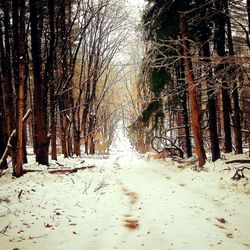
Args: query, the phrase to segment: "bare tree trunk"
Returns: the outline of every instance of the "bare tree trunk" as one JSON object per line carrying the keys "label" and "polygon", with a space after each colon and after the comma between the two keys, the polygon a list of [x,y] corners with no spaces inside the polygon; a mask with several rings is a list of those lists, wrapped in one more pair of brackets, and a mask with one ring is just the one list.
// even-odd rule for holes
{"label": "bare tree trunk", "polygon": [[54,88],[51,84],[50,89],[50,107],[51,123],[50,127],[51,131],[51,157],[53,160],[57,160],[57,150],[56,135],[56,131],[57,119],[55,109],[56,111],[56,103],[54,93]]}
{"label": "bare tree trunk", "polygon": [[[9,151],[13,151],[14,154],[16,154],[16,149],[17,133],[16,129],[14,129],[8,139],[8,140],[4,153],[1,158],[0,161],[0,167],[1,169],[4,163],[5,165],[5,162],[9,154],[10,154]],[[33,112],[29,109],[24,116],[22,120],[22,121],[24,125],[31,114]]]}
{"label": "bare tree trunk", "polygon": [[[184,79],[185,79],[185,72],[184,61],[182,57],[180,63],[181,63],[180,67],[181,73],[180,71],[180,76],[182,80],[183,90],[182,99],[183,117],[183,121],[185,128],[185,138],[186,146],[187,158],[192,157],[192,146],[190,136],[190,127],[189,123],[188,106],[188,101],[186,87],[187,84]],[[182,52],[183,54],[183,49]]]}
{"label": "bare tree trunk", "polygon": [[[86,154],[90,153],[89,152],[88,145],[88,140],[89,138],[87,130],[87,125],[88,109],[89,105],[86,103],[84,106],[83,110],[82,123],[83,137],[84,139],[85,153]],[[85,100],[86,102],[86,99]]]}
{"label": "bare tree trunk", "polygon": [[207,84],[208,107],[209,119],[208,123],[209,125],[209,129],[211,145],[212,161],[215,161],[220,158],[220,152],[218,136],[217,127],[217,114],[216,103],[215,84],[214,86],[212,67],[210,57],[210,53],[209,40],[208,31],[206,31],[206,25],[204,22],[203,27],[204,32],[202,34],[202,49],[203,55],[206,59],[204,61],[205,63],[204,68]]}
{"label": "bare tree trunk", "polygon": [[48,3],[49,15],[50,35],[49,54],[47,59],[46,70],[46,80],[47,78],[49,82],[50,110],[50,119],[51,125],[50,123],[51,141],[51,157],[53,160],[57,160],[56,135],[56,126],[57,122],[55,110],[56,110],[56,100],[54,86],[54,81],[53,83],[54,77],[55,55],[55,49],[56,51],[55,44],[55,24],[54,20],[55,16],[55,4],[54,0],[49,0]]}
{"label": "bare tree trunk", "polygon": [[75,114],[76,115],[74,112],[73,117],[73,125],[74,141],[74,154],[77,154],[75,155],[80,156],[81,153],[80,148],[80,131],[77,126],[76,124],[77,122],[75,118]]}
{"label": "bare tree trunk", "polygon": [[[2,89],[1,74],[0,77],[0,138],[3,138],[0,141],[0,157],[2,156],[5,150],[5,146],[7,142],[7,137],[6,124],[6,120],[4,116],[4,109],[3,94]],[[8,161],[4,161],[2,165],[1,167],[0,165],[0,170],[1,168],[6,169],[8,167],[7,162]]]}
{"label": "bare tree trunk", "polygon": [[64,116],[61,112],[60,114],[60,122],[61,136],[61,140],[62,154],[64,154],[64,157],[68,157],[67,151],[66,140],[66,134],[64,122]]}
{"label": "bare tree trunk", "polygon": [[192,72],[192,67],[191,60],[189,54],[189,47],[187,39],[187,34],[185,20],[185,15],[184,13],[180,13],[179,17],[181,34],[183,49],[185,68],[186,74],[186,78],[188,83],[188,87],[191,109],[191,113],[192,125],[194,136],[194,140],[200,168],[201,167],[205,164],[206,160],[206,156],[203,144],[203,136],[202,131],[200,126],[199,115],[199,110],[196,98],[196,91],[193,73]]}
{"label": "bare tree trunk", "polygon": [[248,31],[250,35],[250,0],[247,0],[247,8],[248,22]]}
{"label": "bare tree trunk", "polygon": [[216,76],[220,79],[221,77],[222,85],[222,96],[223,118],[223,124],[225,139],[225,153],[233,152],[232,151],[232,144],[231,125],[230,118],[231,108],[231,104],[230,97],[228,91],[228,85],[224,75],[225,75],[225,59],[224,61],[225,53],[225,22],[224,5],[224,0],[218,0],[220,1],[216,1],[216,7],[219,13],[217,14],[216,19],[216,25],[215,40],[217,53],[221,58],[221,62],[218,66],[217,71],[218,76]]}
{"label": "bare tree trunk", "polygon": [[[234,106],[233,115],[234,134],[235,136],[236,154],[242,154],[243,152],[242,142],[241,121],[241,111],[239,103],[239,96],[237,82],[237,66],[234,61],[233,62],[229,62],[229,76],[231,76],[232,80],[233,90],[232,94],[233,98],[233,108]],[[235,55],[232,35],[231,22],[229,14],[228,4],[228,0],[225,0],[225,7],[227,15],[226,19],[227,29],[228,41],[229,55],[233,57]]]}
{"label": "bare tree trunk", "polygon": [[[11,63],[10,30],[10,1],[2,1],[1,4],[3,8],[4,14],[4,35],[2,32],[2,26],[0,21],[0,45],[1,61],[2,79],[3,95],[4,105],[5,103],[4,109],[6,124],[7,138],[10,136],[12,131],[15,127],[16,118],[15,114],[15,103],[14,92],[12,82],[12,74],[11,70],[12,66]],[[13,168],[15,167],[16,157],[15,152],[11,151],[12,164]]]}
{"label": "bare tree trunk", "polygon": [[[42,70],[41,53],[41,26],[38,30],[38,24],[41,13],[38,13],[38,8],[42,4],[37,0],[30,0],[30,10],[31,32],[32,54],[33,71],[34,87],[34,112],[35,134],[35,146],[36,160],[39,164],[48,165],[48,153],[49,139],[47,135],[47,85],[43,80],[41,74]],[[43,8],[39,8],[40,11]]]}
{"label": "bare tree trunk", "polygon": [[16,177],[20,177],[23,173],[23,121],[22,123],[23,113],[24,102],[23,100],[24,96],[24,92],[25,70],[25,0],[20,0],[20,14],[19,25],[20,29],[19,36],[15,38],[18,39],[19,56],[18,79],[18,95],[17,122],[17,153],[16,164],[15,168],[13,172]]}
{"label": "bare tree trunk", "polygon": [[[28,87],[29,69],[29,59],[28,54],[27,35],[24,36],[26,36],[25,41],[25,62],[26,60],[25,67],[25,71],[24,88],[24,105],[23,112],[26,113],[28,109],[27,101],[28,91]],[[27,163],[28,162],[27,155],[26,145],[27,145],[27,129],[26,123],[23,130],[23,163]]]}
{"label": "bare tree trunk", "polygon": [[89,119],[90,117],[89,126],[89,153],[92,155],[96,154],[95,153],[95,128],[96,120],[95,122],[96,118],[95,115],[91,114],[90,113]]}

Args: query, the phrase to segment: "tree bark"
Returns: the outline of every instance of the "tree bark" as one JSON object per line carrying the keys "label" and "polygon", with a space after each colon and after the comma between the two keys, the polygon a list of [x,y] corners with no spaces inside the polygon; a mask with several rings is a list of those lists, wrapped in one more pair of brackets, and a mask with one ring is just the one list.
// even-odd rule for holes
{"label": "tree bark", "polygon": [[199,117],[199,110],[196,98],[196,91],[193,73],[192,72],[192,66],[191,59],[189,53],[189,47],[187,39],[187,33],[185,21],[185,14],[180,12],[179,17],[180,25],[181,37],[183,49],[186,77],[188,84],[188,88],[190,101],[191,111],[192,126],[194,135],[194,139],[199,165],[199,167],[201,167],[205,164],[206,160],[206,156],[203,144],[203,136],[200,124]]}
{"label": "tree bark", "polygon": [[10,54],[10,30],[9,25],[10,27],[9,21],[10,23],[9,8],[9,1],[3,1],[2,6],[3,4],[4,16],[4,33],[3,35],[1,21],[0,24],[0,46],[1,60],[2,80],[3,96],[5,107],[5,117],[7,121],[6,124],[7,126],[8,136],[10,136],[11,132],[15,127],[15,114],[14,109],[15,111],[14,98],[14,93],[12,85],[11,63]]}
{"label": "tree bark", "polygon": [[221,58],[221,61],[217,68],[217,72],[218,76],[217,77],[222,80],[222,95],[223,117],[223,122],[225,141],[225,153],[233,152],[232,151],[232,145],[231,124],[230,119],[231,107],[231,103],[229,94],[227,81],[225,78],[225,59],[224,61],[225,53],[225,26],[226,24],[225,15],[223,12],[225,9],[224,0],[220,0],[216,1],[216,7],[219,13],[217,14],[216,19],[216,23],[215,42],[217,53]]}
{"label": "tree bark", "polygon": [[[185,136],[186,146],[187,156],[188,158],[192,157],[192,145],[190,135],[189,115],[188,112],[188,101],[186,87],[187,87],[187,83],[183,80],[182,80],[183,90],[182,100],[183,116],[183,121],[185,128]],[[181,79],[186,79],[185,78],[185,72],[184,61],[182,57],[181,60],[181,66],[180,64],[181,69],[180,69],[181,71],[180,73]],[[183,49],[182,52],[183,54]]]}
{"label": "tree bark", "polygon": [[[241,109],[239,103],[239,96],[237,82],[237,66],[234,60],[230,62],[229,63],[229,67],[230,67],[228,71],[229,76],[232,82],[233,92],[232,91],[233,101],[233,108],[234,106],[233,113],[233,120],[234,130],[236,154],[242,154],[243,152],[242,142],[241,121]],[[226,17],[227,30],[228,40],[229,55],[233,58],[235,54],[234,49],[232,34],[231,23],[230,17],[229,15],[228,2],[229,1],[225,0],[225,7],[227,16]]]}
{"label": "tree bark", "polygon": [[13,172],[16,177],[20,177],[23,173],[23,121],[22,123],[23,114],[24,100],[23,102],[24,96],[24,90],[25,70],[25,0],[20,0],[20,15],[18,23],[20,28],[19,27],[18,37],[14,38],[19,40],[17,42],[19,50],[18,67],[18,98],[17,105],[18,103],[17,114],[17,153],[16,164],[15,168]]}
{"label": "tree bark", "polygon": [[[13,88],[11,65],[11,55],[10,32],[10,1],[2,1],[1,4],[3,9],[4,15],[3,21],[4,25],[4,35],[2,32],[2,26],[0,21],[0,48],[1,58],[2,82],[3,90],[4,110],[6,122],[7,139],[10,135],[12,130],[15,128],[16,124],[15,100],[15,96]],[[11,151],[12,165],[13,169],[15,167],[16,159],[16,155],[14,151]]]}
{"label": "tree bark", "polygon": [[56,41],[55,32],[55,20],[54,22],[55,14],[55,4],[54,0],[49,0],[48,3],[49,17],[50,33],[49,54],[47,59],[46,70],[46,74],[45,78],[48,79],[49,84],[50,108],[50,119],[51,125],[50,123],[51,141],[51,157],[53,160],[57,160],[56,136],[56,128],[57,120],[55,111],[56,109],[56,101],[54,84],[53,79],[54,81],[54,75],[55,59],[56,55],[55,50],[56,50],[55,45],[55,39]]}
{"label": "tree bark", "polygon": [[[0,167],[1,169],[3,165],[7,158],[9,154],[9,151],[15,151],[16,147],[15,144],[16,144],[17,136],[17,132],[15,128],[10,135],[8,139],[8,140],[4,153],[1,158],[0,161]],[[22,121],[24,125],[31,114],[32,113],[31,109],[29,109],[24,116],[22,120]],[[15,153],[17,152],[13,152]]]}
{"label": "tree bark", "polygon": [[209,128],[211,146],[212,160],[213,161],[215,161],[220,158],[220,152],[218,136],[217,127],[217,114],[216,101],[215,86],[213,78],[212,66],[211,64],[210,53],[209,38],[205,20],[202,22],[204,22],[202,26],[203,30],[201,37],[202,47],[202,52],[205,59],[204,60],[205,65],[204,66],[205,76],[207,84],[208,107],[209,118],[208,122]]}
{"label": "tree bark", "polygon": [[12,17],[13,23],[12,27],[13,33],[13,47],[12,45],[13,51],[12,59],[13,65],[13,76],[16,92],[18,91],[18,87],[19,80],[18,78],[19,74],[18,75],[19,67],[19,43],[18,39],[19,35],[19,14],[20,4],[19,0],[12,0]]}
{"label": "tree bark", "polygon": [[248,22],[248,32],[250,36],[250,0],[247,0],[247,8]]}
{"label": "tree bark", "polygon": [[34,91],[34,112],[35,134],[35,146],[36,160],[39,164],[48,165],[48,153],[49,139],[47,135],[47,85],[43,80],[41,74],[42,70],[41,53],[41,28],[39,22],[39,20],[41,13],[38,13],[38,7],[40,11],[42,11],[41,2],[37,0],[30,0],[30,13],[31,29],[32,59],[33,69]]}
{"label": "tree bark", "polygon": [[[5,146],[7,142],[6,135],[7,137],[6,124],[6,120],[4,116],[4,107],[3,96],[2,87],[1,74],[0,76],[0,138],[3,138],[0,141],[0,158],[3,154],[5,149]],[[0,167],[1,168],[6,169],[8,167],[7,162],[6,160]]]}

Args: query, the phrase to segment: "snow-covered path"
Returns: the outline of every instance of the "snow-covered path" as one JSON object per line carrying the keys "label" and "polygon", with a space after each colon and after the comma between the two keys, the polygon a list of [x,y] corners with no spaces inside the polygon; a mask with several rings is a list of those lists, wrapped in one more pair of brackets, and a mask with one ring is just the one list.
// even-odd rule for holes
{"label": "snow-covered path", "polygon": [[[165,249],[200,249],[250,249],[249,194],[238,191],[229,187],[213,173],[202,172],[198,173],[186,168],[179,168],[170,162],[162,162],[141,158],[132,151],[127,154],[123,152],[116,152],[110,158],[104,159],[100,158],[94,159],[89,158],[81,159],[73,159],[62,162],[69,167],[85,164],[89,165],[96,164],[96,168],[77,172],[67,175],[52,175],[46,172],[30,173],[19,179],[11,180],[8,174],[1,178],[0,205],[0,231],[7,226],[6,232],[0,234],[0,249],[7,250],[17,249],[24,250],[49,249],[54,250],[107,249]],[[18,200],[19,190],[23,190]]]}

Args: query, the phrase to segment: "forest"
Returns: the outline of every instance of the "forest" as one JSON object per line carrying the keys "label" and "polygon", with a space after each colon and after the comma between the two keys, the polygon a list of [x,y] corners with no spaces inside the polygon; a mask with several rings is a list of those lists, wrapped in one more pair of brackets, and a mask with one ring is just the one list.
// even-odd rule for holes
{"label": "forest", "polygon": [[[57,204],[51,203],[44,217],[51,219],[42,222],[46,230],[67,225],[58,219],[70,205],[79,211],[69,210],[73,213],[80,214],[85,206],[89,224],[97,223],[102,229],[111,222],[98,221],[90,209],[103,209],[100,215],[109,216],[109,200],[113,199],[118,215],[124,207],[119,208],[121,192],[128,201],[130,214],[122,215],[124,227],[131,231],[138,230],[145,232],[134,238],[136,246],[122,236],[118,247],[112,243],[113,238],[109,236],[100,247],[89,240],[87,249],[199,249],[200,243],[206,249],[249,249],[250,243],[245,233],[250,227],[240,219],[246,215],[249,208],[250,128],[250,0],[121,0],[0,0],[0,184],[2,190],[0,194],[0,250],[2,239],[7,249],[50,249],[47,245],[31,246],[28,240],[36,242],[46,237],[48,244],[56,244],[47,234],[17,238],[16,227],[19,235],[33,228],[31,224],[24,230],[21,224],[13,226],[11,217],[26,210],[33,193],[37,192],[37,201],[32,201],[32,207],[42,209],[50,199],[61,200]],[[173,235],[166,248],[158,244],[158,234],[166,234],[159,219],[164,216],[162,208],[167,207],[174,218],[176,207],[165,203],[164,191],[169,196],[176,192],[171,202],[179,198],[177,213],[188,215],[182,220],[189,225],[189,214],[202,232],[213,232],[213,220],[218,231],[216,236],[204,235],[196,242],[187,240],[187,235],[182,235],[187,242],[177,241],[177,228],[169,228]],[[146,213],[147,223],[153,223],[157,232],[140,226],[139,217],[132,219],[132,212],[148,209],[162,201],[158,208],[159,216],[152,222],[150,212]],[[222,214],[212,219],[209,212],[198,205],[199,201],[206,205],[212,211]],[[192,213],[203,214],[207,224],[201,224]],[[69,243],[59,243],[51,249],[68,249]],[[89,204],[76,200],[71,194],[85,197]],[[80,221],[72,222],[68,214],[69,226],[75,226]],[[97,228],[90,228],[89,234],[94,237]],[[85,233],[80,230],[73,231],[74,236]],[[230,223],[230,215],[235,213],[235,221]],[[244,204],[244,209],[238,212],[238,204]],[[146,179],[152,189],[148,190],[144,183]],[[24,244],[14,248],[13,242]],[[9,234],[15,238],[1,238]],[[233,226],[240,231],[232,233]],[[60,190],[64,190],[68,203]],[[223,230],[222,240],[217,239]],[[63,229],[65,240],[68,233]],[[48,210],[56,211],[53,216]],[[62,186],[56,186],[60,179]],[[208,191],[208,197],[201,196]],[[39,233],[39,225],[34,232]],[[15,188],[12,182],[19,183]],[[191,201],[183,197],[192,197]],[[65,210],[57,210],[61,206]],[[77,245],[76,249],[83,249]]]}
{"label": "forest", "polygon": [[[211,155],[212,161],[218,160],[223,152],[240,154],[249,147],[249,82],[248,57],[250,45],[249,38],[249,1],[173,1],[149,1],[144,10],[141,23],[137,27],[142,34],[139,42],[142,47],[133,57],[137,64],[133,73],[116,64],[120,57],[119,52],[131,30],[128,12],[118,1],[111,0],[93,1],[29,1],[12,1],[2,1],[0,29],[1,35],[1,86],[0,91],[1,105],[0,132],[2,140],[0,144],[1,168],[7,167],[6,156],[11,155],[14,174],[19,177],[22,173],[22,164],[27,162],[26,145],[32,145],[38,164],[49,165],[49,158],[56,160],[58,153],[67,157],[83,153],[95,155],[98,142],[100,152],[106,153],[112,141],[114,126],[121,118],[127,121],[131,141],[139,151],[146,152],[153,148],[157,151],[167,151],[171,154],[190,157],[196,153],[201,168],[205,163],[207,158],[205,151]],[[116,93],[120,88],[129,95],[127,109],[121,113],[122,102]]]}

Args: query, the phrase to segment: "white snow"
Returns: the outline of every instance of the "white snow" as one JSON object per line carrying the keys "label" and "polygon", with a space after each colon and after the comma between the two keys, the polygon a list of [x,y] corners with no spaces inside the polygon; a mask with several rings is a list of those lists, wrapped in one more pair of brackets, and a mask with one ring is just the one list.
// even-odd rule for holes
{"label": "white snow", "polygon": [[[119,249],[130,250],[143,249],[162,250],[171,249],[176,250],[180,249],[191,250],[223,249],[237,250],[250,249],[250,186],[247,178],[236,181],[230,180],[234,173],[233,165],[226,165],[223,160],[206,164],[207,171],[198,172],[193,170],[187,161],[179,163],[168,160],[158,160],[145,157],[133,151],[122,129],[117,135],[111,148],[111,156],[102,156],[65,159],[61,158],[57,161],[64,165],[63,169],[91,165],[95,164],[96,168],[81,170],[75,173],[65,174],[49,174],[45,167],[36,165],[32,160],[26,168],[43,170],[39,172],[29,172],[19,179],[12,178],[10,169],[0,179],[0,250],[7,250],[19,249],[24,250],[64,250]],[[50,168],[59,166],[54,162]],[[250,177],[250,172],[245,171],[246,176]],[[232,170],[223,170],[230,166]],[[227,154],[228,159],[234,157]],[[23,190],[19,198],[20,190]]]}

